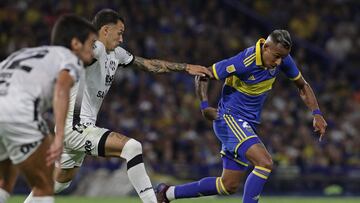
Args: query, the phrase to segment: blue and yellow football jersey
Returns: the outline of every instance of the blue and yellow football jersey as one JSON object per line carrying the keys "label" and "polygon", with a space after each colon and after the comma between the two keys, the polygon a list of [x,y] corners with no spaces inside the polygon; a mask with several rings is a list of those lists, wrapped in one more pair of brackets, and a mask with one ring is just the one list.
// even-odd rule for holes
{"label": "blue and yellow football jersey", "polygon": [[296,80],[300,78],[301,74],[291,56],[289,55],[285,57],[280,65],[273,69],[269,69],[263,66],[261,55],[261,46],[265,41],[265,39],[259,39],[255,46],[250,47],[232,57],[213,64],[212,69],[215,78],[219,80],[225,80],[220,101],[218,106],[220,114],[230,114],[237,117],[242,118],[250,122],[260,123],[260,116],[263,105],[268,93],[271,89],[276,77],[281,70],[290,80]]}

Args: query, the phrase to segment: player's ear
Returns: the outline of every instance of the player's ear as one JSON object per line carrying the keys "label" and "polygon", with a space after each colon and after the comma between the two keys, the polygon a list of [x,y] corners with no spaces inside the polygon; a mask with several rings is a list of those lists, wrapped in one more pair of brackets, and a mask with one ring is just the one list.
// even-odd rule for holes
{"label": "player's ear", "polygon": [[269,43],[264,43],[263,47],[264,49],[268,49],[269,47]]}
{"label": "player's ear", "polygon": [[74,37],[74,39],[73,37],[70,43],[71,48],[73,51],[77,51],[77,50],[81,49],[82,45],[82,44],[79,39]]}
{"label": "player's ear", "polygon": [[109,32],[110,26],[106,25],[103,25],[100,30],[100,32],[104,34],[104,36],[107,36],[108,32]]}

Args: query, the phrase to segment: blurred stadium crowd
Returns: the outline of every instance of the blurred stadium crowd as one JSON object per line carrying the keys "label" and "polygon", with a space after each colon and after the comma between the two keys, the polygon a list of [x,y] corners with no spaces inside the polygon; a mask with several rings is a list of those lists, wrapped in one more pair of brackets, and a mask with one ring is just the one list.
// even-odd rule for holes
{"label": "blurred stadium crowd", "polygon": [[[273,156],[275,164],[275,170],[265,191],[275,192],[285,190],[295,191],[299,189],[317,191],[331,184],[340,185],[348,193],[359,195],[360,179],[360,62],[359,58],[360,42],[360,2],[348,0],[332,0],[324,2],[320,0],[269,1],[265,0],[242,1],[230,0],[143,0],[119,1],[55,0],[44,1],[38,0],[1,0],[0,5],[0,58],[3,59],[13,51],[23,47],[49,43],[50,29],[57,17],[63,13],[74,12],[91,19],[95,12],[102,8],[111,8],[117,11],[124,17],[126,26],[124,47],[135,55],[150,58],[157,58],[172,61],[193,63],[209,66],[218,61],[232,56],[248,46],[253,46],[258,38],[265,37],[275,28],[289,29],[295,44],[291,52],[304,76],[312,86],[319,100],[320,106],[329,125],[324,142],[318,142],[317,137],[313,132],[311,114],[302,102],[295,87],[283,77],[279,77],[264,109],[260,129],[261,138]],[[212,125],[202,118],[194,92],[193,78],[180,74],[156,75],[129,69],[119,70],[112,88],[105,100],[98,121],[99,125],[125,134],[141,141],[144,146],[144,153],[147,164],[154,172],[173,176],[183,179],[193,179],[210,175],[220,175],[221,165],[219,154],[219,144],[212,130]],[[93,170],[104,167],[115,171],[121,164],[117,160],[88,158],[84,170]],[[214,82],[209,91],[211,105],[216,106],[222,84]]]}

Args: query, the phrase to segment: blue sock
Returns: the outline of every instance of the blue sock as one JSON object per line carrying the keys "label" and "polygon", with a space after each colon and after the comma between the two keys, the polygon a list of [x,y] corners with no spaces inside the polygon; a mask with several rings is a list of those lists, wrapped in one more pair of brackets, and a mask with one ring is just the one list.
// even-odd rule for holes
{"label": "blue sock", "polygon": [[253,170],[249,175],[246,180],[244,190],[243,199],[243,203],[257,203],[259,199],[261,193],[263,189],[263,187],[266,182],[271,170],[262,167],[256,166]]}
{"label": "blue sock", "polygon": [[186,198],[194,197],[207,196],[221,194],[228,194],[223,185],[220,177],[206,177],[208,178],[204,178],[199,181],[176,186],[175,189],[175,199]]}

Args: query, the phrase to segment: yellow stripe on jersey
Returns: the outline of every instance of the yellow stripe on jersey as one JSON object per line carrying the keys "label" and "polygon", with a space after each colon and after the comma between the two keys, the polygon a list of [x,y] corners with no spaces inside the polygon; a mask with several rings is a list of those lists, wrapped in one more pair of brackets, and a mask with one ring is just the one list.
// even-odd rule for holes
{"label": "yellow stripe on jersey", "polygon": [[297,80],[302,76],[300,71],[299,73],[296,77],[292,78],[288,78],[293,81]]}
{"label": "yellow stripe on jersey", "polygon": [[244,93],[248,95],[259,95],[272,89],[272,84],[274,83],[275,79],[276,78],[272,78],[268,80],[267,80],[254,84],[247,84],[239,79],[238,77],[234,75],[235,76],[230,77],[225,80],[225,84],[234,88],[240,92]]}
{"label": "yellow stripe on jersey", "polygon": [[252,173],[259,177],[263,178],[264,179],[268,179],[268,177],[253,170]]}
{"label": "yellow stripe on jersey", "polygon": [[256,65],[258,66],[262,66],[263,64],[261,56],[261,44],[265,43],[265,39],[262,38],[257,41],[255,50],[256,56]]}
{"label": "yellow stripe on jersey", "polygon": [[250,60],[244,63],[245,67],[246,67],[252,64],[255,60],[255,54]]}
{"label": "yellow stripe on jersey", "polygon": [[219,80],[219,79],[218,75],[216,71],[215,64],[213,64],[212,69],[214,77],[218,80]]}
{"label": "yellow stripe on jersey", "polygon": [[232,123],[230,119],[227,115],[224,114],[223,116],[225,121],[231,130],[235,135],[238,139],[240,141],[245,138],[245,136],[244,138],[241,134]]}
{"label": "yellow stripe on jersey", "polygon": [[248,62],[254,57],[255,57],[255,53],[254,53],[250,55],[243,60],[244,64]]}

